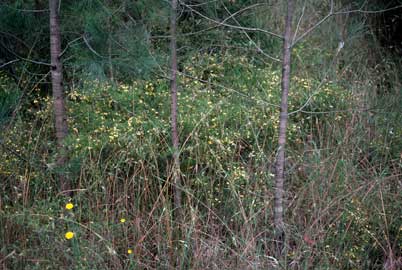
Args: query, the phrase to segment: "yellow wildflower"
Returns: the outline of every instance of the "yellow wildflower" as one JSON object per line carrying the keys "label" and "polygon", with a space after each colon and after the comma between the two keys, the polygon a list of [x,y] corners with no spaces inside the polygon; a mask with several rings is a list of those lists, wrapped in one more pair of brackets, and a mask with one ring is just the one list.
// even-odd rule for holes
{"label": "yellow wildflower", "polygon": [[68,203],[65,205],[65,209],[69,210],[73,209],[74,206],[73,203]]}
{"label": "yellow wildflower", "polygon": [[132,254],[133,250],[132,252],[132,249],[128,249],[127,252],[128,254]]}
{"label": "yellow wildflower", "polygon": [[69,231],[65,233],[65,237],[68,241],[69,240],[73,238],[75,234],[73,232]]}
{"label": "yellow wildflower", "polygon": [[126,221],[126,219],[125,218],[121,218],[120,221],[121,223],[125,223]]}

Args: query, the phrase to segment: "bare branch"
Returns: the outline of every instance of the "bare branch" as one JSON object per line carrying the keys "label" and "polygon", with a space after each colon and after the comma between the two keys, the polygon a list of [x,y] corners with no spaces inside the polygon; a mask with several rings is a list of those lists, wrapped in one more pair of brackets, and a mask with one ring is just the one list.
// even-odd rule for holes
{"label": "bare branch", "polygon": [[211,3],[215,3],[218,1],[216,0],[212,0],[210,1],[198,4],[190,4],[187,6],[196,7],[203,6],[207,5]]}
{"label": "bare branch", "polygon": [[295,40],[299,30],[301,24],[302,18],[303,18],[306,6],[306,5],[305,1],[302,9],[302,14],[301,14],[297,24],[296,31],[295,29],[294,35],[292,40],[292,44],[293,44]]}
{"label": "bare branch", "polygon": [[61,53],[60,56],[64,55],[64,54],[72,44],[81,39],[83,39],[83,36],[81,36],[69,42]]}
{"label": "bare branch", "polygon": [[34,10],[28,9],[20,9],[9,6],[5,4],[1,4],[0,6],[4,6],[10,9],[12,9],[20,12],[37,13],[49,12],[49,9]]}
{"label": "bare branch", "polygon": [[104,58],[108,58],[106,57],[101,55],[93,49],[91,45],[90,46],[89,42],[85,36],[85,35],[86,34],[82,35],[82,37],[85,43],[91,52],[98,56],[99,57]]}
{"label": "bare branch", "polygon": [[[242,30],[242,31],[251,43],[254,45],[258,52],[270,59],[279,62],[281,62],[281,60],[270,55],[264,52],[256,43],[250,36],[246,31]],[[224,6],[225,9],[230,16],[232,16],[232,15],[229,10],[228,10],[226,6]],[[233,20],[240,26],[240,24],[237,19],[233,16]]]}
{"label": "bare branch", "polygon": [[304,33],[302,35],[292,42],[292,47],[301,40],[308,35],[317,28],[329,18],[334,14],[333,10],[334,6],[333,0],[331,0],[330,10],[328,14],[313,26],[310,28]]}
{"label": "bare branch", "polygon": [[15,59],[10,61],[6,63],[5,63],[0,66],[0,69],[6,66],[15,62],[17,62],[21,60],[19,59]]}
{"label": "bare branch", "polygon": [[260,32],[271,35],[278,38],[283,39],[283,36],[273,32],[263,29],[260,28],[246,27],[227,24],[226,21],[240,13],[241,13],[248,9],[261,5],[262,4],[257,4],[250,6],[249,6],[234,13],[230,16],[221,21],[216,20],[205,15],[196,10],[190,6],[186,4],[181,1],[182,5],[188,8],[193,12],[201,17],[218,25],[219,26],[223,26],[235,29],[238,29],[246,31],[256,32]]}
{"label": "bare branch", "polygon": [[333,0],[331,0],[331,5],[329,13],[319,21],[313,26],[300,36],[292,43],[292,47],[293,46],[304,38],[317,28],[328,19],[333,16],[335,15],[344,14],[358,13],[367,14],[374,14],[381,13],[402,8],[402,5],[400,5],[393,7],[385,9],[377,10],[363,10],[363,6],[366,4],[363,4],[361,8],[352,10],[342,11],[338,11],[334,12],[334,4]]}
{"label": "bare branch", "polygon": [[379,10],[364,10],[360,8],[360,9],[351,10],[347,11],[338,11],[333,13],[333,15],[342,14],[358,13],[367,14],[373,14],[386,12],[398,9],[402,9],[402,5],[399,5],[397,6],[385,9]]}

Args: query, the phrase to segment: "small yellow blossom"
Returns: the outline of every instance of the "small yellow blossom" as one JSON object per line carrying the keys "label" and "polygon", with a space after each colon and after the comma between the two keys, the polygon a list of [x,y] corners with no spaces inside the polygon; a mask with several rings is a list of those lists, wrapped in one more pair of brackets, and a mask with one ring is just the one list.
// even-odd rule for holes
{"label": "small yellow blossom", "polygon": [[126,219],[125,218],[121,218],[120,221],[121,223],[125,223],[126,221]]}
{"label": "small yellow blossom", "polygon": [[65,237],[68,241],[69,240],[73,238],[75,234],[73,232],[69,231],[65,233]]}
{"label": "small yellow blossom", "polygon": [[65,205],[65,209],[69,210],[73,209],[74,206],[73,203],[68,203]]}
{"label": "small yellow blossom", "polygon": [[132,254],[133,250],[132,252],[132,249],[128,249],[127,252],[128,254]]}

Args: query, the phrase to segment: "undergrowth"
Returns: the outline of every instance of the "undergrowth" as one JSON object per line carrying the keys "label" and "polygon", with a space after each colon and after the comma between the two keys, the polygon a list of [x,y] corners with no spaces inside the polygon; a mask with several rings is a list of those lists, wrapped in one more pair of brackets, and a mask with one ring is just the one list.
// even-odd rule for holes
{"label": "undergrowth", "polygon": [[[173,246],[184,259],[181,269],[380,269],[387,259],[402,257],[401,186],[401,159],[400,90],[397,86],[371,99],[377,83],[368,77],[373,71],[365,69],[366,75],[348,67],[315,79],[306,71],[294,72],[290,97],[287,158],[286,209],[287,237],[284,259],[273,258],[273,232],[272,215],[274,162],[276,149],[280,93],[280,70],[278,66],[265,64],[226,52],[219,54],[196,54],[184,62],[180,75],[179,109],[181,176],[184,183],[184,224],[175,224],[172,217],[170,113],[169,86],[167,79],[156,76],[149,80],[137,80],[130,84],[114,84],[89,79],[70,88],[67,96],[70,134],[67,140],[69,163],[63,170],[74,185],[73,209],[66,209],[66,198],[57,192],[51,98],[36,91],[31,91],[19,114],[12,116],[12,123],[1,135],[0,192],[1,267],[5,269],[169,269]],[[173,229],[180,225],[183,233],[180,243],[173,243]],[[12,83],[5,81],[1,91],[4,97]],[[295,49],[295,55],[303,55],[306,49],[301,46]],[[13,104],[15,97],[9,95],[4,104]],[[66,239],[67,231],[74,234],[71,239]]]}

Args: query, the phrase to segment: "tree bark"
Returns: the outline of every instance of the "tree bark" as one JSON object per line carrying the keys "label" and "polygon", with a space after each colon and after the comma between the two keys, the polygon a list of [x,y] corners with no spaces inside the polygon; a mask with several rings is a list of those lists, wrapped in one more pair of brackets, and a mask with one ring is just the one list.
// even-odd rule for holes
{"label": "tree bark", "polygon": [[177,113],[178,109],[177,100],[177,56],[176,33],[176,24],[177,4],[177,0],[171,0],[172,7],[171,20],[171,30],[170,28],[171,36],[171,80],[170,84],[171,90],[171,117],[172,133],[173,155],[174,162],[173,177],[174,200],[174,204],[175,208],[178,212],[181,207],[181,192],[180,188],[181,182],[179,171],[180,170],[179,149],[179,139],[177,125]]}
{"label": "tree bark", "polygon": [[57,144],[57,155],[56,164],[59,171],[57,175],[61,191],[66,191],[70,190],[70,185],[63,171],[67,158],[64,140],[68,133],[67,118],[64,98],[62,64],[60,60],[61,48],[60,20],[59,17],[59,0],[49,0],[50,20],[50,39],[51,61],[51,77],[52,85],[53,101],[55,124]]}
{"label": "tree bark", "polygon": [[284,172],[285,166],[285,157],[286,135],[288,116],[288,99],[290,83],[291,55],[291,49],[292,19],[294,4],[294,0],[288,0],[287,14],[286,18],[283,51],[282,73],[281,86],[282,93],[281,100],[279,128],[279,132],[278,149],[276,165],[275,186],[274,217],[275,234],[277,246],[279,254],[282,252],[285,234],[283,216],[283,206],[284,184],[285,176]]}

